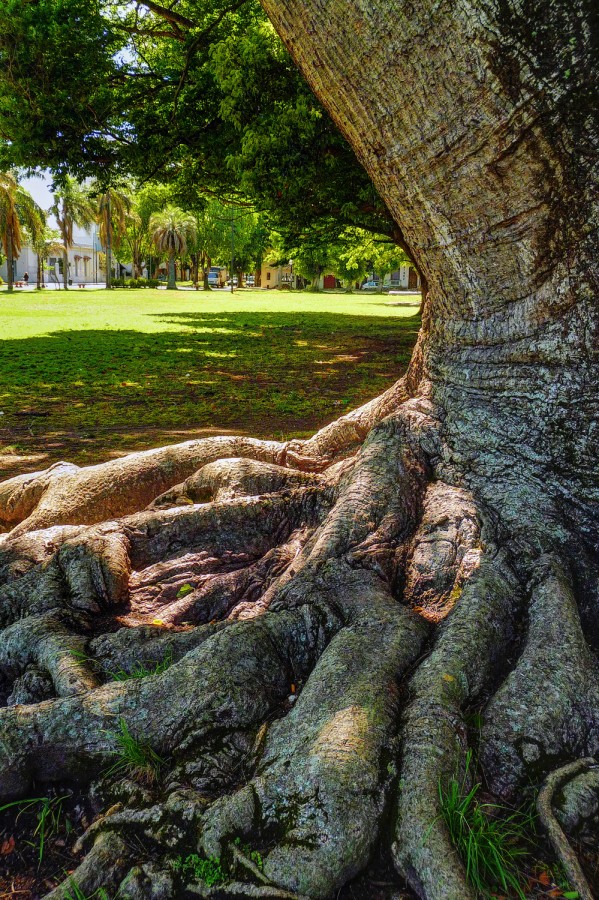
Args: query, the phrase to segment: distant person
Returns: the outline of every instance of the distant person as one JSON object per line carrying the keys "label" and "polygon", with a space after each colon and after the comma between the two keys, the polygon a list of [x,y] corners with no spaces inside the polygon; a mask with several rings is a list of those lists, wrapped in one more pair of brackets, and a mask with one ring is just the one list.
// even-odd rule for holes
{"label": "distant person", "polygon": [[23,280],[26,286],[28,285],[29,277],[28,272],[25,272],[23,276]]}

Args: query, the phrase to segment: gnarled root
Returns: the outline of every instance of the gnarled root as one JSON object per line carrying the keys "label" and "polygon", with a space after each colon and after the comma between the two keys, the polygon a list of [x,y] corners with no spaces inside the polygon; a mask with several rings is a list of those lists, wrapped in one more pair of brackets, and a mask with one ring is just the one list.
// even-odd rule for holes
{"label": "gnarled root", "polygon": [[137,453],[96,466],[82,468],[59,462],[43,472],[17,476],[0,484],[0,527],[11,529],[13,536],[62,524],[91,524],[124,516],[143,508],[165,493],[183,482],[206,465],[221,459],[243,458],[317,473],[330,466],[338,456],[358,447],[371,428],[408,397],[405,379],[401,379],[384,394],[327,426],[307,441],[274,442],[234,436],[203,439]]}
{"label": "gnarled root", "polygon": [[182,762],[187,752],[199,747],[216,722],[224,732],[256,727],[288,696],[291,680],[303,680],[326,639],[326,629],[317,615],[306,609],[276,613],[251,622],[232,623],[229,628],[210,637],[161,676],[108,684],[88,693],[27,708],[16,707],[0,710],[0,800],[25,795],[33,780],[47,782],[74,780],[84,783],[111,765],[118,750],[117,735],[121,719],[135,739],[147,742],[160,757],[172,754]]}
{"label": "gnarled root", "polygon": [[589,649],[583,633],[570,578],[564,567],[553,556],[540,559],[531,587],[528,629],[522,653],[516,666],[487,707],[481,745],[481,760],[491,787],[498,794],[510,799],[528,778],[537,783],[555,767],[569,759],[596,755],[599,751],[599,683],[597,662]]}
{"label": "gnarled root", "polygon": [[580,864],[555,816],[552,805],[555,792],[566,782],[569,782],[582,772],[586,772],[590,767],[598,765],[592,757],[570,763],[551,773],[547,778],[537,798],[537,808],[540,820],[563,867],[570,884],[578,893],[581,900],[593,900],[593,896]]}
{"label": "gnarled root", "polygon": [[464,778],[464,759],[467,747],[467,731],[463,716],[464,707],[478,700],[491,683],[512,640],[520,601],[517,584],[505,559],[499,553],[492,557],[489,551],[464,588],[459,601],[444,623],[428,657],[416,671],[408,687],[408,705],[405,712],[402,730],[401,774],[396,831],[393,853],[396,864],[419,895],[427,900],[469,898],[475,896],[444,824],[440,800],[440,791],[452,777]]}
{"label": "gnarled root", "polygon": [[[125,900],[162,900],[183,895],[328,898],[367,863],[375,845],[383,841],[399,778],[392,856],[397,867],[418,894],[428,900],[464,900],[475,895],[444,822],[440,793],[451,778],[465,779],[469,709],[486,707],[481,758],[490,786],[505,796],[516,796],[531,775],[539,780],[560,760],[575,752],[596,752],[598,730],[595,659],[585,643],[567,570],[554,560],[543,560],[533,586],[527,637],[522,641],[526,596],[491,521],[464,487],[437,481],[434,470],[447,456],[431,403],[421,396],[395,406],[406,385],[400,383],[386,396],[306,441],[281,444],[230,438],[193,442],[87,469],[60,468],[0,485],[0,515],[5,524],[21,523],[0,541],[0,686],[9,705],[0,709],[0,800],[25,796],[35,782],[90,784],[95,807],[101,814],[80,843],[89,853],[72,877],[84,891],[116,888]],[[210,888],[173,863],[196,852],[220,858],[230,882]],[[123,754],[123,737],[153,754],[154,769]],[[52,893],[53,900],[68,897],[69,881]],[[558,702],[546,703],[547,684]],[[506,679],[515,651],[522,653]]]}
{"label": "gnarled root", "polygon": [[425,622],[393,602],[380,579],[372,574],[339,570],[329,571],[319,593],[337,607],[348,611],[346,623],[325,650],[289,714],[268,729],[254,778],[237,793],[216,802],[207,812],[201,841],[206,854],[220,856],[226,841],[240,834],[261,846],[273,837],[277,844],[264,860],[264,873],[274,884],[314,897],[328,897],[365,865],[379,835],[379,825],[394,772],[394,739],[401,677],[420,654],[427,631]]}
{"label": "gnarled root", "polygon": [[132,851],[116,833],[108,831],[100,833],[92,848],[79,866],[63,883],[46,895],[46,900],[70,900],[77,896],[92,896],[101,888],[111,892],[117,889],[131,867]]}

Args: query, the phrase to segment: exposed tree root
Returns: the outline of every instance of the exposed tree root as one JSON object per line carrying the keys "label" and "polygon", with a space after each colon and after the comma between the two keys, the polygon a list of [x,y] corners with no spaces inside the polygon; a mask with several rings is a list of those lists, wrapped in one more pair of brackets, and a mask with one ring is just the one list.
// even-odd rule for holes
{"label": "exposed tree root", "polygon": [[562,784],[572,779],[581,772],[596,764],[594,758],[588,758],[570,763],[551,773],[547,778],[537,798],[537,808],[540,820],[547,833],[553,847],[571,885],[578,893],[581,900],[593,900],[593,896],[579,862],[557,820],[553,811],[552,804],[555,793]]}
{"label": "exposed tree root", "polygon": [[539,561],[531,587],[531,600],[528,610],[528,629],[522,653],[516,666],[487,707],[481,745],[481,759],[490,784],[498,795],[510,798],[532,777],[537,784],[550,770],[570,759],[597,755],[599,751],[599,669],[584,637],[569,575],[554,557],[545,557]]}
{"label": "exposed tree root", "polygon": [[108,891],[116,891],[130,868],[132,854],[130,849],[125,842],[114,832],[108,831],[100,834],[82,863],[76,869],[71,876],[55,889],[46,895],[46,900],[70,900],[77,895],[76,888],[80,891],[83,896],[92,896],[98,889],[103,888]]}
{"label": "exposed tree root", "polygon": [[[469,710],[487,704],[481,754],[488,781],[499,793],[515,797],[531,776],[539,780],[562,758],[581,750],[595,753],[598,730],[595,660],[584,640],[568,575],[554,559],[541,562],[532,591],[527,638],[522,639],[526,595],[491,522],[466,488],[435,479],[438,464],[450,471],[434,409],[425,396],[405,400],[404,381],[383,397],[305,441],[280,444],[231,438],[192,442],[82,470],[63,466],[0,485],[0,517],[15,529],[0,540],[0,683],[5,704],[0,710],[0,801],[25,796],[37,783],[68,782],[90,789],[99,816],[79,844],[88,853],[72,877],[85,893],[103,886],[126,900],[165,900],[183,895],[213,897],[328,898],[366,865],[397,803],[392,853],[396,866],[422,898],[461,900],[475,896],[444,824],[438,790],[465,767]],[[231,881],[210,888],[174,863],[194,852],[221,859]],[[135,744],[152,751],[155,768],[125,759],[121,737],[126,733]],[[514,646],[522,641],[522,654],[506,679]],[[68,898],[69,880],[49,895],[55,900]],[[262,855],[259,867],[237,839]],[[548,684],[557,688],[549,703]]]}
{"label": "exposed tree root", "polygon": [[467,898],[476,896],[466,880],[464,869],[451,842],[442,816],[439,791],[452,777],[464,777],[463,764],[467,746],[467,730],[463,715],[464,706],[477,701],[490,686],[513,638],[520,602],[518,588],[506,560],[499,554],[492,558],[489,552],[465,586],[459,601],[441,629],[431,653],[414,674],[408,687],[408,705],[404,714],[397,823],[393,853],[397,864],[419,896],[427,898]]}
{"label": "exposed tree root", "polygon": [[326,427],[307,441],[273,442],[241,437],[208,438],[137,453],[99,465],[80,469],[72,464],[58,463],[43,472],[14,477],[0,485],[0,525],[12,530],[12,536],[61,524],[91,524],[123,516],[141,509],[200,470],[203,466],[221,459],[243,458],[315,472],[324,470],[340,455],[358,447],[374,424],[382,419],[409,396],[403,377],[384,394]]}
{"label": "exposed tree root", "polygon": [[[394,771],[394,727],[398,710],[398,681],[420,654],[427,631],[424,622],[395,604],[376,575],[333,571],[319,593],[343,610],[348,594],[355,599],[347,605],[346,625],[330,642],[289,714],[269,728],[254,778],[239,791],[216,802],[207,812],[201,844],[208,855],[220,856],[224,842],[237,833],[260,844],[274,836],[277,846],[265,857],[264,872],[271,882],[314,897],[328,897],[366,864],[378,836],[378,826]],[[371,654],[375,642],[378,654]]]}

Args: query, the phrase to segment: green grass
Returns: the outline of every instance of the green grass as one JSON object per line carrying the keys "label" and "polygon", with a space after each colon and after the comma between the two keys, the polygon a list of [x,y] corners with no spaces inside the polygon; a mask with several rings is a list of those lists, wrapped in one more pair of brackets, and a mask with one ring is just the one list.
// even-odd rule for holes
{"label": "green grass", "polygon": [[33,813],[37,808],[36,817],[36,823],[31,835],[31,839],[25,842],[36,849],[38,860],[38,867],[42,864],[47,844],[50,839],[60,831],[63,826],[68,829],[68,821],[64,815],[62,805],[64,800],[71,796],[65,795],[58,797],[43,797],[13,801],[0,807],[0,814],[11,808],[18,808],[17,821],[22,813]]}
{"label": "green grass", "polygon": [[383,391],[405,370],[418,332],[418,295],[401,296],[292,293],[273,291],[212,292],[139,290],[0,293],[0,477],[66,458],[84,465],[139,448],[186,440],[208,429],[239,432],[278,439],[305,435]]}
{"label": "green grass", "polygon": [[99,670],[109,679],[120,682],[162,674],[173,664],[172,648],[167,648],[162,659],[158,662],[153,664],[140,661],[135,662],[130,671],[122,669],[115,671],[99,664],[97,660],[83,652],[74,650],[64,651],[70,656],[81,662]]}
{"label": "green grass", "polygon": [[173,663],[172,650],[169,648],[165,653],[163,659],[154,665],[147,665],[142,662],[136,662],[130,671],[120,670],[116,672],[107,671],[111,680],[122,682],[133,679],[143,678],[155,675],[159,675],[166,671]]}
{"label": "green grass", "polygon": [[119,731],[109,733],[116,741],[118,748],[115,752],[117,759],[105,773],[108,777],[113,775],[127,777],[144,783],[151,784],[157,781],[161,769],[165,761],[150,745],[134,738],[129,731],[126,721],[122,717],[119,721]]}
{"label": "green grass", "polygon": [[496,804],[480,802],[478,797],[481,787],[479,782],[468,788],[466,783],[471,761],[470,753],[467,758],[466,773],[462,781],[452,777],[447,786],[439,785],[439,794],[442,816],[449,831],[453,843],[464,861],[467,878],[479,894],[487,899],[499,892],[507,892],[525,898],[523,890],[524,877],[523,870],[524,863],[530,852],[530,839],[534,831],[534,817],[531,813],[511,810]]}
{"label": "green grass", "polygon": [[105,889],[101,888],[98,889],[90,895],[86,894],[73,879],[70,879],[68,888],[65,895],[65,900],[109,900],[108,894]]}
{"label": "green grass", "polygon": [[[216,857],[205,857],[192,853],[185,857],[179,856],[172,862],[172,866],[175,871],[180,872],[182,876],[203,881],[208,887],[231,880],[239,863],[231,858],[223,860]],[[252,850],[249,844],[242,843],[241,838],[237,837],[233,842],[239,851],[261,873],[264,866],[263,859],[259,851]],[[247,877],[247,871],[243,872]]]}

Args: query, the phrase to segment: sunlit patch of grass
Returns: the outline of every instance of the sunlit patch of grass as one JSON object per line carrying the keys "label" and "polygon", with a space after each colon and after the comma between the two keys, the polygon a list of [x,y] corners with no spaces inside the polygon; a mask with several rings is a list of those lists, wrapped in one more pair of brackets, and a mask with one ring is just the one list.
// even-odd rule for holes
{"label": "sunlit patch of grass", "polygon": [[349,407],[356,407],[388,387],[405,370],[418,330],[417,306],[389,310],[373,297],[245,292],[242,300],[216,292],[200,299],[194,291],[169,297],[165,291],[114,291],[108,296],[91,291],[63,294],[49,290],[32,309],[25,296],[17,296],[0,312],[0,443],[20,446],[23,453],[48,452],[50,462],[65,458],[87,464],[105,459],[111,454],[180,440],[179,434],[213,428],[273,438],[282,431],[290,437],[312,432],[340,414],[336,401],[347,397]]}

